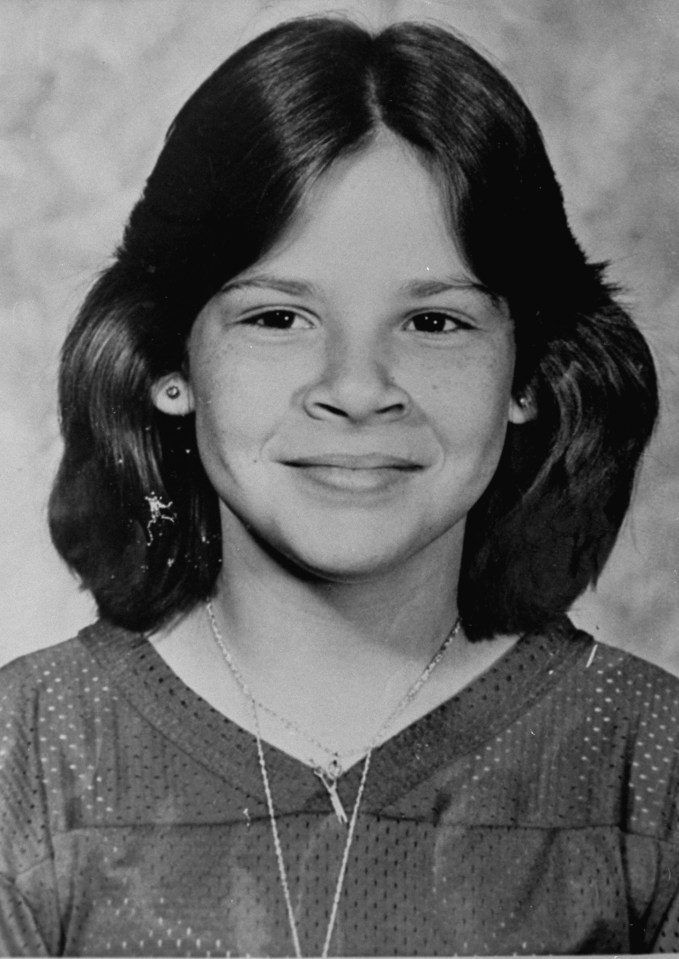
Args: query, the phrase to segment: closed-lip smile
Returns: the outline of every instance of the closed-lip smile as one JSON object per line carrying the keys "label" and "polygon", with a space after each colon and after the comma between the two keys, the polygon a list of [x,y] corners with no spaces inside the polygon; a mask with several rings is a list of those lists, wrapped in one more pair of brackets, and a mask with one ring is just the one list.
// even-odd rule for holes
{"label": "closed-lip smile", "polygon": [[353,454],[347,453],[328,452],[293,457],[282,462],[284,466],[290,467],[314,489],[325,495],[347,497],[353,503],[356,497],[367,497],[366,502],[372,502],[374,497],[388,496],[424,468],[422,464],[401,456],[383,453]]}
{"label": "closed-lip smile", "polygon": [[417,470],[422,468],[420,464],[404,457],[381,453],[359,454],[335,453],[324,453],[297,457],[285,460],[285,465],[296,467],[326,467],[350,470]]}

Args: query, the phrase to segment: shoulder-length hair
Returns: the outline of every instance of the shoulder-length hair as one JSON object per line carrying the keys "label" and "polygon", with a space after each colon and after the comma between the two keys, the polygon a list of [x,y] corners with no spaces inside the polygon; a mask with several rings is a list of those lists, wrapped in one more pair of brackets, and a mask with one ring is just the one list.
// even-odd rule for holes
{"label": "shoulder-length hair", "polygon": [[481,284],[510,305],[517,345],[515,395],[525,394],[537,412],[531,423],[509,428],[501,461],[491,484],[468,516],[458,602],[470,638],[537,628],[565,611],[602,570],[628,506],[637,464],[658,413],[654,365],[645,341],[602,277],[602,265],[588,263],[569,229],[560,192],[534,118],[510,83],[464,40],[435,26],[400,22],[375,35],[345,20],[314,18],[288,22],[257,38],[223,63],[188,100],[170,128],[162,152],[131,215],[114,261],[93,286],[64,345],[59,396],[65,450],[50,502],[51,531],[56,548],[94,594],[102,616],[131,629],[151,629],[211,595],[222,559],[217,498],[206,478],[196,448],[193,417],[175,418],[158,413],[151,401],[151,385],[165,373],[185,368],[186,339],[197,313],[224,282],[256,261],[285,229],[310,187],[335,161],[365,147],[385,127],[413,146],[438,182],[462,256]]}

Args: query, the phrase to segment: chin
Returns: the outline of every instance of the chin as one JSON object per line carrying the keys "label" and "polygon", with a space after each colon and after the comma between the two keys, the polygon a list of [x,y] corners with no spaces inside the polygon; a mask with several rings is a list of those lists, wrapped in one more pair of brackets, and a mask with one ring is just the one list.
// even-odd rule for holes
{"label": "chin", "polygon": [[[314,549],[308,538],[297,548],[289,543],[269,550],[285,568],[298,577],[311,581],[344,584],[358,584],[377,580],[406,568],[417,557],[424,558],[431,543],[405,542],[379,543],[379,549],[375,548],[376,538],[359,537],[329,538]],[[329,549],[329,544],[334,544],[333,548]],[[339,541],[341,548],[336,547]]]}
{"label": "chin", "polygon": [[377,556],[372,552],[365,554],[357,550],[341,554],[324,555],[314,554],[307,550],[296,551],[277,552],[278,561],[297,576],[310,581],[320,581],[351,584],[370,581],[394,571],[407,562],[407,558],[402,556]]}
{"label": "chin", "polygon": [[233,523],[236,513],[227,514],[231,530],[223,523],[224,543],[241,543],[239,551],[253,547],[275,564],[300,579],[350,584],[375,580],[408,568],[414,562],[431,562],[436,566],[458,556],[461,549],[464,527],[464,512],[459,510],[445,516],[410,515],[404,510],[378,515],[363,511],[339,517],[329,512],[307,511],[302,511],[303,521],[298,523],[281,522],[277,516],[270,516],[267,521],[256,523],[241,513],[237,523]]}

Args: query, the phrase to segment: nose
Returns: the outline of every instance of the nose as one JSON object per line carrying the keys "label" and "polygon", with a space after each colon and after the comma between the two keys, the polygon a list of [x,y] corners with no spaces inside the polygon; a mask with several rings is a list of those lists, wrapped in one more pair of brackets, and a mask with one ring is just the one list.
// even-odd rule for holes
{"label": "nose", "polygon": [[383,343],[369,342],[360,336],[351,341],[346,337],[328,344],[322,373],[318,380],[309,387],[304,397],[304,405],[308,414],[316,419],[343,420],[365,423],[375,420],[381,422],[396,420],[407,416],[412,407],[412,401],[408,392],[396,382],[388,352]]}

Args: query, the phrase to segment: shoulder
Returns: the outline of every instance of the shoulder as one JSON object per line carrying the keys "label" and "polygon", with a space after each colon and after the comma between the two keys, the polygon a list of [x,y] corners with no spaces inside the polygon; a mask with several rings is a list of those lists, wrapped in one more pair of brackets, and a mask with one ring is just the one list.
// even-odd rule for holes
{"label": "shoulder", "polygon": [[56,687],[74,689],[74,682],[79,676],[84,677],[94,668],[95,663],[83,639],[90,632],[100,628],[96,625],[84,630],[75,637],[17,658],[0,668],[0,712],[8,709],[24,713],[29,702],[41,697],[53,695]]}
{"label": "shoulder", "polygon": [[0,668],[0,780],[26,773],[35,765],[58,715],[68,712],[76,716],[80,710],[80,703],[85,699],[86,677],[95,667],[94,660],[82,642],[79,636],[20,657]]}
{"label": "shoulder", "polygon": [[69,821],[74,797],[90,793],[100,769],[104,745],[116,748],[116,723],[119,713],[120,691],[112,679],[113,671],[100,650],[109,650],[109,659],[114,663],[124,657],[125,649],[133,648],[137,637],[100,622],[82,631],[74,638],[18,658],[0,669],[0,873],[15,875],[41,861],[49,846],[48,836],[62,830]]}
{"label": "shoulder", "polygon": [[562,724],[571,727],[575,735],[571,741],[574,776],[592,786],[589,802],[591,808],[610,803],[619,809],[626,831],[679,843],[679,678],[629,652],[591,640],[563,679],[559,698]]}
{"label": "shoulder", "polygon": [[677,737],[679,733],[679,678],[658,666],[624,650],[598,642],[592,642],[584,666],[580,671],[576,683],[590,701],[594,713],[601,712],[602,722],[625,718],[637,728],[650,727],[657,733],[664,732],[670,737]]}
{"label": "shoulder", "polygon": [[62,714],[78,715],[79,711],[77,700],[77,682],[72,679],[88,666],[88,655],[79,640],[75,638],[19,658],[0,669],[0,873],[7,877],[18,875],[44,860],[49,854],[49,821],[46,785],[50,769],[58,758],[55,747],[60,730],[57,717]]}
{"label": "shoulder", "polygon": [[548,651],[543,663],[549,678],[547,685],[554,697],[571,703],[579,714],[586,713],[594,722],[599,715],[601,724],[657,725],[670,735],[679,735],[679,678],[653,663],[613,645],[597,640],[563,617],[541,632],[526,635],[516,647],[524,663],[543,654],[542,646]]}
{"label": "shoulder", "polygon": [[109,680],[113,670],[100,651],[107,650],[109,659],[115,664],[117,651],[122,653],[133,644],[135,637],[104,622],[98,622],[82,630],[77,636],[49,647],[25,655],[0,668],[0,758],[5,766],[9,755],[31,744],[37,752],[48,739],[53,739],[58,725],[82,726],[96,712],[101,712],[107,701],[115,696]]}
{"label": "shoulder", "polygon": [[539,825],[556,824],[564,828],[615,827],[620,833],[679,844],[679,680],[659,667],[625,651],[596,641],[563,618],[546,629],[523,637],[506,659],[505,674],[492,673],[494,693],[510,703],[510,719],[475,757],[488,777],[488,800],[477,805],[503,809],[517,821]]}

